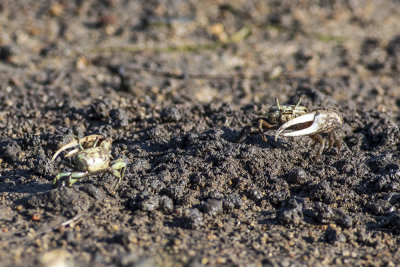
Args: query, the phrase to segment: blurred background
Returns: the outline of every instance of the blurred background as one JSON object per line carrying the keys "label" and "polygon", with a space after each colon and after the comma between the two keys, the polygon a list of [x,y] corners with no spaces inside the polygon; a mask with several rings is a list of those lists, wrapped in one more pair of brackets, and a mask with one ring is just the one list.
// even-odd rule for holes
{"label": "blurred background", "polygon": [[[178,103],[188,99],[204,103],[220,100],[241,106],[260,102],[272,106],[274,98],[279,97],[283,103],[291,97],[306,94],[313,97],[311,103],[305,98],[306,104],[321,105],[317,98],[326,95],[353,107],[370,102],[371,106],[380,110],[398,110],[399,91],[397,75],[399,70],[399,9],[397,1],[199,1],[133,1],[115,0],[93,1],[11,1],[3,0],[0,4],[0,60],[2,90],[28,87],[39,94],[44,90],[43,100],[60,103],[70,99],[72,105],[80,106],[88,103],[89,98],[113,93],[128,92],[140,101],[153,102],[172,101]],[[351,98],[352,104],[345,102]]]}

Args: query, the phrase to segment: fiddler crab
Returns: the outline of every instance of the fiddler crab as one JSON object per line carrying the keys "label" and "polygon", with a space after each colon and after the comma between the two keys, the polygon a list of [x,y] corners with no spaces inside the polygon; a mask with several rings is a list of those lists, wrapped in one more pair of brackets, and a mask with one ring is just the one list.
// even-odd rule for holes
{"label": "fiddler crab", "polygon": [[308,110],[307,107],[300,105],[301,97],[296,105],[280,105],[278,99],[275,97],[276,105],[268,109],[266,117],[258,118],[253,121],[251,125],[244,127],[240,133],[239,137],[238,142],[243,142],[248,135],[253,134],[260,134],[261,138],[267,143],[267,139],[263,132],[271,129],[275,129],[287,122],[299,116],[307,114]]}
{"label": "fiddler crab", "polygon": [[59,173],[53,180],[52,186],[55,187],[60,183],[64,186],[71,186],[83,177],[95,174],[108,172],[118,178],[118,181],[114,187],[114,194],[124,176],[126,168],[126,163],[121,159],[112,160],[111,151],[112,138],[106,138],[101,135],[90,135],[71,142],[63,146],[56,152],[52,158],[53,162],[59,154],[63,151],[71,148],[75,148],[68,152],[65,157],[72,157],[77,171]]}
{"label": "fiddler crab", "polygon": [[[243,128],[239,136],[238,142],[243,142],[246,137],[250,134],[260,134],[263,140],[268,141],[264,134],[264,131],[278,128],[275,137],[275,142],[280,135],[287,136],[308,136],[317,144],[321,144],[317,157],[321,155],[325,146],[325,141],[319,134],[324,133],[328,134],[329,145],[328,149],[332,148],[334,143],[337,147],[337,154],[340,155],[341,144],[334,131],[343,124],[343,117],[337,112],[333,110],[318,110],[308,113],[307,107],[300,105],[301,97],[296,105],[280,105],[278,99],[276,99],[276,106],[274,106],[269,109],[265,118],[259,118],[253,121],[252,125]],[[282,133],[286,130],[292,130],[294,131]]]}

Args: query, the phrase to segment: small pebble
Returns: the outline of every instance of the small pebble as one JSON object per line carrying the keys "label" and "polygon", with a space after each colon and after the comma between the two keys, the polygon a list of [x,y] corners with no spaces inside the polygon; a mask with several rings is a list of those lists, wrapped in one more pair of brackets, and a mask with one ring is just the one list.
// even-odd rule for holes
{"label": "small pebble", "polygon": [[41,217],[39,214],[36,213],[32,215],[31,218],[33,221],[40,221]]}
{"label": "small pebble", "polygon": [[181,120],[181,115],[179,111],[179,110],[174,107],[166,107],[164,108],[163,108],[160,114],[160,117],[163,122],[177,122]]}
{"label": "small pebble", "polygon": [[211,200],[207,200],[205,204],[203,206],[203,210],[204,212],[213,216],[220,214],[222,211],[222,202],[221,200],[209,199]]}

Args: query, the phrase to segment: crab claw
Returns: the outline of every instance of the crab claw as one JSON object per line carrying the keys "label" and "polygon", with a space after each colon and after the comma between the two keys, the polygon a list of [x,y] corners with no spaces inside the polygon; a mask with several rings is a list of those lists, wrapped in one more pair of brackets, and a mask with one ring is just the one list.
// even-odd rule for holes
{"label": "crab claw", "polygon": [[[63,146],[58,150],[56,152],[53,156],[52,159],[53,162],[59,154],[65,150],[75,147],[84,142],[89,143],[87,142],[91,142],[95,143],[95,141],[104,138],[102,135],[90,135],[73,141]],[[75,149],[71,151],[65,156],[68,157],[74,155],[75,153],[79,151],[79,149]]]}
{"label": "crab claw", "polygon": [[343,119],[341,115],[335,111],[331,110],[318,110],[298,117],[283,124],[277,131],[275,136],[275,140],[277,140],[278,136],[285,130],[292,126],[307,125],[311,125],[308,127],[303,129],[281,134],[284,136],[300,136],[311,135],[321,133],[327,133],[331,132],[335,129],[343,124]]}

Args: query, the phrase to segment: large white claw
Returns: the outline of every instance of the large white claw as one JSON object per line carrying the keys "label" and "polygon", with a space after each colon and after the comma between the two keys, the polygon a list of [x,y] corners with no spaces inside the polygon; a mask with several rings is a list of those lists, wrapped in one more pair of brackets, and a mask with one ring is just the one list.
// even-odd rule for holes
{"label": "large white claw", "polygon": [[335,111],[331,110],[319,110],[300,116],[283,124],[277,131],[275,137],[275,141],[282,132],[290,127],[301,124],[313,123],[308,127],[303,129],[281,134],[284,136],[302,136],[315,134],[320,133],[328,133],[332,131],[338,127],[343,124],[343,119],[341,115]]}

